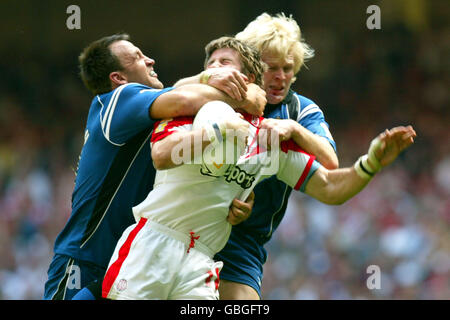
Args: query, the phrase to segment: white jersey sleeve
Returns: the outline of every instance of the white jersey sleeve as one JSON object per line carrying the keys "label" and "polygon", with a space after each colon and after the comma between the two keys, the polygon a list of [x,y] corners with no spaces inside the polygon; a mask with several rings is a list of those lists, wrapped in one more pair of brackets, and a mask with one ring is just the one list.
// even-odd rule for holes
{"label": "white jersey sleeve", "polygon": [[309,154],[304,151],[292,140],[290,140],[281,142],[279,157],[279,169],[277,173],[277,178],[296,190],[304,191],[307,182],[320,165],[315,159],[315,156]]}

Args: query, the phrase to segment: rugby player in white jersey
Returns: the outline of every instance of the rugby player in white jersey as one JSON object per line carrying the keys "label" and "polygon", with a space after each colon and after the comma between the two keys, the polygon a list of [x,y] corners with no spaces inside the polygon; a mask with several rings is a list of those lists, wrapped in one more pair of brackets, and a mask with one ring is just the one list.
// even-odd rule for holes
{"label": "rugby player in white jersey", "polygon": [[[115,249],[102,285],[102,297],[110,299],[218,299],[219,275],[223,262],[213,260],[214,255],[225,246],[232,226],[227,220],[228,209],[233,198],[247,195],[258,181],[273,175],[293,188],[301,191],[327,204],[341,204],[362,190],[377,172],[394,161],[397,156],[414,142],[415,133],[411,126],[393,128],[382,133],[371,143],[368,154],[360,157],[352,167],[332,170],[328,170],[315,161],[315,157],[301,150],[292,139],[281,141],[279,145],[273,144],[266,150],[267,144],[259,144],[258,134],[263,118],[243,114],[244,121],[236,113],[227,118],[216,119],[210,128],[192,129],[194,117],[183,117],[162,121],[156,124],[152,139],[152,156],[157,172],[154,188],[142,203],[132,209],[137,222],[125,230]],[[226,129],[249,130],[245,151],[236,163],[231,165],[223,176],[214,176],[204,171],[201,163],[191,162],[192,158],[180,165],[173,156],[172,150],[181,146],[183,151],[205,148],[211,143],[224,138]],[[223,37],[217,40],[218,47],[211,56],[207,66],[230,67],[245,73],[249,81],[261,84],[262,64],[257,51],[233,38]],[[194,141],[201,141],[200,146],[195,146]]]}

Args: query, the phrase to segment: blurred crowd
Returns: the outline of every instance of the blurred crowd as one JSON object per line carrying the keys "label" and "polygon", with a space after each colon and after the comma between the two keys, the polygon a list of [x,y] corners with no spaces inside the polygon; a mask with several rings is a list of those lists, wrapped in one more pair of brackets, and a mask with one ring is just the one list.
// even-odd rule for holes
{"label": "blurred crowd", "polygon": [[[337,35],[326,29],[318,27],[308,29],[307,40],[316,50],[316,56],[300,74],[293,88],[298,92],[314,100],[323,110],[337,144],[340,166],[349,166],[366,151],[371,139],[386,128],[398,125],[413,124],[418,134],[417,142],[391,166],[376,176],[369,186],[357,196],[341,206],[326,206],[300,193],[292,194],[286,215],[267,247],[269,255],[265,268],[262,291],[263,299],[450,299],[450,113],[449,108],[450,28],[442,26],[436,30],[417,31],[400,24],[388,26],[380,32],[363,29]],[[91,97],[77,76],[76,61],[67,61],[64,56],[76,56],[80,48],[67,48],[76,51],[58,57],[36,54],[33,59],[22,59],[20,69],[10,64],[7,59],[0,60],[2,74],[0,100],[0,299],[41,299],[55,239],[69,217],[77,160],[82,146],[84,126]],[[367,283],[372,273],[369,266],[377,266],[381,273],[380,288],[370,289]]]}

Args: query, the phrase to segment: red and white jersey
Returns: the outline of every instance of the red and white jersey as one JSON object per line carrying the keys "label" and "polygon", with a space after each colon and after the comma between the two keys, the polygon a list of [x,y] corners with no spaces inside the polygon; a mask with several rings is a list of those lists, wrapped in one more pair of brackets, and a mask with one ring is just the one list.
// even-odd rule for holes
{"label": "red and white jersey", "polygon": [[[258,182],[275,174],[277,178],[297,190],[301,189],[319,165],[314,156],[306,153],[292,140],[282,142],[279,149],[268,151],[258,143],[259,126],[263,118],[244,114],[246,120],[250,123],[250,134],[245,151],[235,165],[231,165],[224,176],[216,177],[208,175],[201,170],[201,164],[185,164],[171,169],[157,171],[154,188],[143,202],[132,209],[137,221],[143,217],[183,233],[188,234],[192,231],[201,243],[207,246],[214,253],[219,252],[225,245],[228,240],[231,230],[231,225],[227,220],[230,205],[235,197],[244,201]],[[182,117],[173,119],[156,122],[151,142],[154,143],[177,131],[188,131],[192,130],[193,117]]]}

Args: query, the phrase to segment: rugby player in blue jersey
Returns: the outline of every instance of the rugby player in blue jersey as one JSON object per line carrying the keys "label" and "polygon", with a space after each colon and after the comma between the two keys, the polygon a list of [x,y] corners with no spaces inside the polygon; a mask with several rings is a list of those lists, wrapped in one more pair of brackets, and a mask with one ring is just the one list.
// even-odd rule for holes
{"label": "rugby player in blue jersey", "polygon": [[[255,115],[261,115],[266,102],[264,90],[255,85],[247,85],[245,95],[240,101],[231,98],[221,91],[209,86],[196,84],[175,88],[164,88],[154,69],[155,61],[143,54],[139,48],[132,44],[127,34],[119,34],[98,39],[84,49],[79,58],[82,79],[87,88],[95,95],[90,106],[84,137],[84,145],[80,155],[72,198],[72,212],[66,225],[56,239],[54,249],[55,254],[48,270],[48,279],[45,285],[44,299],[71,299],[82,287],[103,277],[117,241],[126,227],[134,222],[131,208],[145,199],[153,185],[155,173],[151,158],[150,141],[151,132],[156,119],[160,119],[186,115],[194,115],[202,105],[211,100],[223,100],[237,109],[244,109]],[[230,220],[234,223],[240,222],[240,217],[236,217],[236,212],[247,211],[251,208],[251,199],[248,203],[234,202],[236,207],[233,214],[230,209]]]}
{"label": "rugby player in blue jersey", "polygon": [[[277,131],[281,141],[292,138],[302,149],[311,154],[327,169],[334,169],[338,167],[338,161],[335,151],[336,147],[321,109],[311,100],[293,91],[291,87],[296,75],[306,60],[313,56],[313,51],[302,39],[301,31],[296,21],[282,13],[275,16],[263,13],[247,25],[245,29],[237,34],[236,38],[253,46],[260,51],[263,61],[268,65],[268,69],[264,74],[264,86],[268,103],[263,116],[268,119],[262,123],[262,128]],[[221,272],[220,299],[260,299],[263,274],[263,265],[268,257],[264,246],[271,238],[281,221],[285,213],[289,196],[292,190],[289,186],[272,176],[255,186],[255,203],[250,217],[242,223],[233,227],[230,238],[226,246],[215,258],[225,263]]]}
{"label": "rugby player in blue jersey", "polygon": [[[278,132],[281,141],[292,138],[302,149],[311,154],[327,169],[334,169],[338,167],[338,161],[335,150],[336,146],[322,111],[313,101],[295,92],[290,88],[305,61],[313,56],[313,50],[303,41],[300,28],[295,20],[281,13],[275,16],[263,13],[253,21],[241,32],[237,33],[236,38],[249,44],[259,50],[263,61],[267,64],[268,68],[264,74],[264,87],[268,103],[265,108],[264,115],[265,119],[261,128]],[[263,265],[268,257],[264,247],[280,223],[286,211],[288,199],[292,189],[274,176],[259,183],[255,188],[255,203],[250,217],[242,223],[233,227],[230,238],[226,246],[215,258],[225,263],[221,272],[220,299],[260,299],[260,291],[263,274]],[[206,70],[196,76],[180,80],[176,85],[199,82],[220,88],[231,96],[239,97],[239,91],[235,88],[242,80],[238,81],[239,73],[231,75],[223,71],[228,62],[224,59],[221,65],[208,66],[207,62],[212,53],[207,46],[205,64]],[[228,87],[218,81],[229,79],[230,83]]]}

